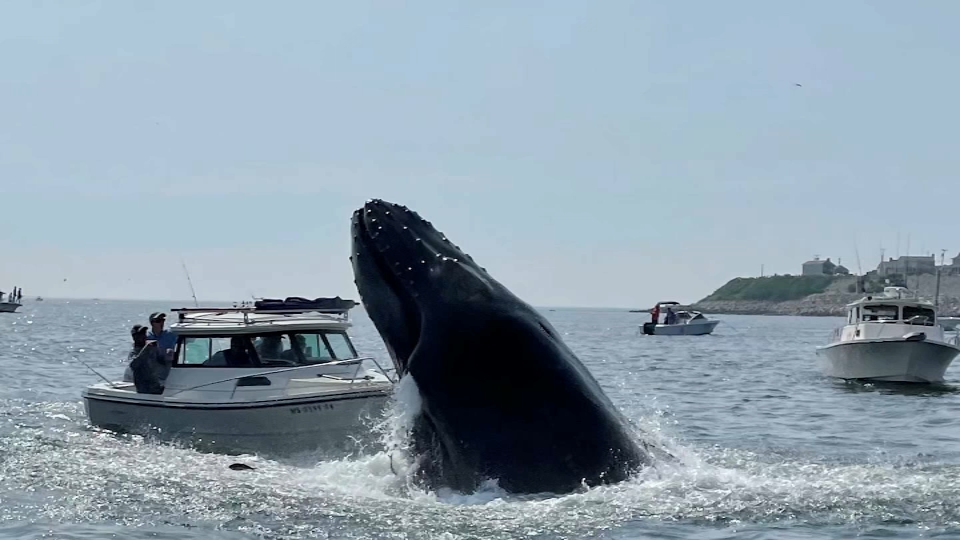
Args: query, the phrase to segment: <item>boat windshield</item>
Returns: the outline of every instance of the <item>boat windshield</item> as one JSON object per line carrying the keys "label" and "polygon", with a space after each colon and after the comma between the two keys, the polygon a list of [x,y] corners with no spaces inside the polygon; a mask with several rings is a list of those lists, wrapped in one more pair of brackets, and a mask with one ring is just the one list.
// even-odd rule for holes
{"label": "boat windshield", "polygon": [[895,321],[899,320],[899,307],[896,305],[887,305],[877,304],[875,305],[866,305],[862,306],[862,320],[866,322],[873,321]]}
{"label": "boat windshield", "polygon": [[182,336],[175,365],[183,366],[230,367],[290,366],[318,364],[338,360],[356,358],[357,354],[346,333],[335,331],[300,332],[251,334],[228,336]]}
{"label": "boat windshield", "polygon": [[909,324],[932,326],[935,324],[935,312],[933,309],[917,306],[903,306],[903,320]]}

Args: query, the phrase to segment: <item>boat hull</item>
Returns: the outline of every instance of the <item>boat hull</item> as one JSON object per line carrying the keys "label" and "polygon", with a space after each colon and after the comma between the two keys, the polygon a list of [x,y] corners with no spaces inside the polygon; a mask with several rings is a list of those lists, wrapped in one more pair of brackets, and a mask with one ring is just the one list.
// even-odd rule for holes
{"label": "boat hull", "polygon": [[676,324],[672,325],[645,323],[642,328],[644,334],[651,335],[706,335],[712,333],[719,321],[715,320],[709,320],[704,322],[699,322],[687,324]]}
{"label": "boat hull", "polygon": [[377,443],[377,436],[371,429],[382,414],[389,398],[389,391],[374,390],[336,396],[308,397],[257,402],[211,403],[166,403],[154,396],[139,398],[117,398],[87,390],[82,394],[88,419],[92,425],[114,431],[144,435],[167,441],[182,441],[199,449],[229,454],[246,453],[262,453],[274,455],[286,455],[305,451],[346,452]]}
{"label": "boat hull", "polygon": [[960,350],[949,344],[933,341],[912,341],[900,339],[898,340],[862,340],[841,342],[818,348],[817,352],[820,369],[828,376],[846,379],[859,379],[896,382],[936,383],[943,381],[945,372]]}
{"label": "boat hull", "polygon": [[0,313],[11,313],[16,311],[22,304],[10,302],[0,302]]}

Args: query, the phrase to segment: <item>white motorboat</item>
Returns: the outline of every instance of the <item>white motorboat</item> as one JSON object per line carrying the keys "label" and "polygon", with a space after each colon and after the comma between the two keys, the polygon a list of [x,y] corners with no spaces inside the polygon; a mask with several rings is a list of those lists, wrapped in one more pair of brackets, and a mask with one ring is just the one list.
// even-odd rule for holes
{"label": "white motorboat", "polygon": [[6,293],[0,292],[0,313],[13,313],[22,305],[18,300],[15,287],[15,291],[8,294]]}
{"label": "white motorboat", "polygon": [[896,382],[941,382],[947,369],[960,350],[957,338],[950,340],[945,336],[943,327],[938,324],[935,304],[921,299],[903,287],[886,287],[883,294],[865,297],[847,306],[847,323],[836,330],[830,344],[817,348],[818,362],[825,375],[846,379],[863,379]]}
{"label": "white motorboat", "polygon": [[311,302],[259,301],[254,306],[175,309],[179,320],[169,328],[178,337],[173,362],[160,394],[138,393],[134,383],[114,381],[94,384],[82,392],[89,423],[107,429],[184,440],[199,448],[229,453],[246,452],[289,453],[310,450],[345,450],[375,439],[369,434],[370,420],[380,414],[392,392],[394,380],[374,359],[359,357],[347,332],[352,301],[335,298]]}
{"label": "white motorboat", "polygon": [[960,327],[960,317],[938,317],[938,322],[945,330],[949,331],[953,331],[958,330],[958,327]]}
{"label": "white motorboat", "polygon": [[676,302],[658,302],[653,312],[660,314],[662,309],[664,314],[663,323],[659,322],[660,316],[656,322],[652,321],[642,324],[642,332],[647,335],[704,335],[711,334],[720,321],[708,319],[699,311],[674,311],[673,307],[680,304]]}

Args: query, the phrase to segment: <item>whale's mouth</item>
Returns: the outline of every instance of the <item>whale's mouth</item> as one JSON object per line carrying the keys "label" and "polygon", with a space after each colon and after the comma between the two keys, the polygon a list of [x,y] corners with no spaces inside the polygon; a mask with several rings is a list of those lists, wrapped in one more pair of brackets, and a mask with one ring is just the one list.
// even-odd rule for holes
{"label": "whale's mouth", "polygon": [[419,341],[425,315],[431,314],[441,319],[451,313],[443,311],[444,307],[454,310],[466,304],[492,303],[496,300],[510,298],[515,302],[520,302],[471,258],[429,222],[405,206],[375,199],[354,212],[352,220],[353,248],[352,260],[356,284],[365,309],[382,337],[400,374],[409,370],[408,361]]}
{"label": "whale's mouth", "polygon": [[355,280],[363,306],[382,337],[399,374],[403,375],[408,370],[408,361],[419,341],[422,315],[409,285],[402,282],[403,274],[399,269],[410,267],[416,257],[413,253],[404,252],[399,246],[399,237],[404,226],[398,226],[390,219],[390,215],[397,210],[386,210],[372,201],[354,213],[352,222],[353,236],[353,252],[351,258],[354,269]]}
{"label": "whale's mouth", "polygon": [[354,212],[352,220],[353,246],[352,260],[356,285],[365,309],[380,333],[401,376],[409,369],[408,360],[419,342],[424,310],[451,300],[455,303],[495,283],[486,272],[426,220],[405,206],[375,199]]}

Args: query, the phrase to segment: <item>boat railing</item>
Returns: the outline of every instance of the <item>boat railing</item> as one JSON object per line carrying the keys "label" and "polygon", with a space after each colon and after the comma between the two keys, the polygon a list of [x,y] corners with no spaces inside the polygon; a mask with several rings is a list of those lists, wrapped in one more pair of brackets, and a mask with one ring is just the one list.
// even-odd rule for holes
{"label": "boat railing", "polygon": [[[179,308],[171,309],[172,312],[178,313],[178,323],[221,324],[225,322],[220,316],[230,314],[240,314],[243,318],[242,322],[246,325],[288,321],[298,315],[312,317],[319,316],[325,319],[340,322],[349,322],[349,310],[345,309],[301,308],[264,310],[251,306],[242,306],[238,307],[202,308]],[[250,315],[257,315],[253,320]]]}
{"label": "boat railing", "polygon": [[[310,364],[278,369],[264,372],[249,373],[236,375],[226,378],[208,382],[190,387],[176,390],[167,396],[171,397],[181,393],[219,384],[235,381],[250,377],[258,377],[295,371],[313,367],[324,366],[348,365],[352,363],[356,363],[356,367],[350,382],[349,386],[352,387],[356,381],[361,367],[364,361],[369,360],[375,364],[379,372],[392,383],[398,382],[386,372],[396,370],[385,370],[374,357],[367,357],[358,357],[328,362],[321,364]],[[343,378],[319,373],[318,378],[328,378],[336,380],[343,380]]]}

